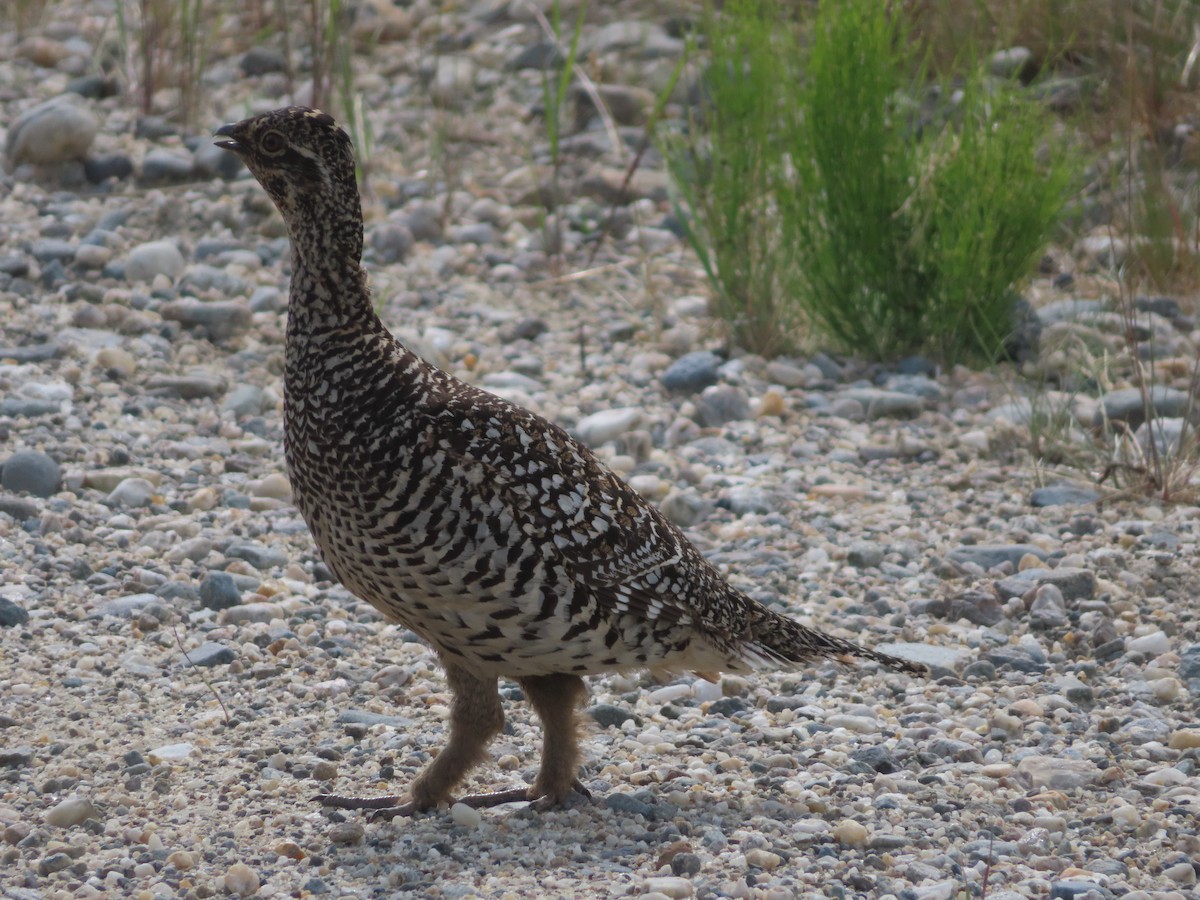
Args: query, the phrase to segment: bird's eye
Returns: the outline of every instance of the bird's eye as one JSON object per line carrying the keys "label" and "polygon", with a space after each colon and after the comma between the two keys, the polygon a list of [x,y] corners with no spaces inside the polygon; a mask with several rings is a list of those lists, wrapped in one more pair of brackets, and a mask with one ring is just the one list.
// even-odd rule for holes
{"label": "bird's eye", "polygon": [[277,154],[282,153],[286,145],[286,140],[278,131],[268,131],[261,139],[260,143],[263,151],[270,154]]}

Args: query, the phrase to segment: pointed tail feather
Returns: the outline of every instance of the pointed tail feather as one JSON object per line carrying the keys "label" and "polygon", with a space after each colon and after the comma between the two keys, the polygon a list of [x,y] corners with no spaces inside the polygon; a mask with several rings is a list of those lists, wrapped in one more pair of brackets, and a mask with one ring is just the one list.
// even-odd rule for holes
{"label": "pointed tail feather", "polygon": [[785,616],[772,615],[771,619],[755,630],[754,639],[747,648],[747,659],[752,663],[791,667],[820,658],[844,659],[850,657],[871,660],[899,672],[919,677],[928,677],[928,669],[922,664],[866,648],[852,642],[803,625]]}

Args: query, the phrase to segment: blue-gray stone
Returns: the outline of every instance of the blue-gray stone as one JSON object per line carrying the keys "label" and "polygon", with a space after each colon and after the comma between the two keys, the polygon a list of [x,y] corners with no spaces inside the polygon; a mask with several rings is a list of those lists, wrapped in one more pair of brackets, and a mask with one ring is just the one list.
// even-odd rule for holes
{"label": "blue-gray stone", "polygon": [[1089,487],[1067,483],[1060,483],[1034,489],[1031,493],[1030,500],[1031,505],[1036,508],[1042,508],[1069,505],[1089,504],[1097,502],[1101,496],[1099,492]]}
{"label": "blue-gray stone", "polygon": [[30,244],[29,252],[40,262],[44,264],[54,260],[73,260],[76,252],[75,244],[66,240],[55,238],[39,238]]}
{"label": "blue-gray stone", "polygon": [[268,569],[273,567],[286,565],[289,558],[285,552],[256,542],[243,541],[229,545],[224,551],[225,556],[242,559],[258,570]]}
{"label": "blue-gray stone", "polygon": [[1151,387],[1147,394],[1148,404],[1144,401],[1142,391],[1137,388],[1122,389],[1108,392],[1101,399],[1102,409],[1097,409],[1093,422],[1094,427],[1102,427],[1106,419],[1111,422],[1125,422],[1135,430],[1147,419],[1147,409],[1152,410],[1155,417],[1178,418],[1186,416],[1190,412],[1191,400],[1187,392],[1158,384]]}
{"label": "blue-gray stone", "polygon": [[109,153],[87,158],[84,163],[84,174],[90,183],[99,184],[111,178],[119,180],[128,178],[133,174],[134,168],[133,160],[125,153]]}
{"label": "blue-gray stone", "polygon": [[236,654],[232,648],[216,642],[206,642],[200,646],[187,652],[182,661],[183,666],[189,665],[196,667],[212,667],[217,665],[230,663],[235,660]]}
{"label": "blue-gray stone", "polygon": [[605,798],[605,806],[614,811],[643,816],[649,819],[654,817],[655,809],[651,804],[638,800],[629,794],[619,793],[614,793]]}
{"label": "blue-gray stone", "polygon": [[0,597],[0,627],[13,627],[27,623],[29,620],[29,615],[27,611],[10,600],[6,598]]}
{"label": "blue-gray stone", "polygon": [[660,380],[664,388],[670,391],[682,393],[693,393],[715,383],[718,377],[718,369],[725,362],[721,357],[710,351],[694,351],[679,358],[662,373]]}
{"label": "blue-gray stone", "polygon": [[162,185],[180,183],[187,181],[194,177],[194,160],[190,154],[185,155],[165,148],[157,147],[147,152],[143,159],[139,182],[144,185]]}
{"label": "blue-gray stone", "polygon": [[220,572],[212,572],[205,577],[200,586],[200,600],[203,607],[208,609],[219,610],[239,605],[241,601],[241,592],[231,574]]}
{"label": "blue-gray stone", "polygon": [[99,618],[107,616],[129,618],[146,607],[159,601],[159,597],[152,593],[138,593],[115,598],[101,603],[87,618]]}
{"label": "blue-gray stone", "polygon": [[1013,544],[1011,545],[964,545],[953,549],[946,555],[950,561],[958,564],[973,563],[982,567],[985,571],[1006,562],[1016,567],[1023,556],[1030,553],[1043,560],[1047,554],[1037,546],[1028,544]]}
{"label": "blue-gray stone", "polygon": [[714,428],[722,426],[729,422],[748,419],[750,415],[750,405],[748,396],[742,388],[731,385],[711,385],[703,390],[695,402],[696,408],[696,419],[702,427]]}
{"label": "blue-gray stone", "polygon": [[996,588],[1002,600],[1024,596],[1030,589],[1045,584],[1051,584],[1058,588],[1065,600],[1091,599],[1095,595],[1096,585],[1096,576],[1092,571],[1073,567],[1061,567],[1057,569],[1047,569],[1038,567],[1023,570],[996,582]]}
{"label": "blue-gray stone", "polygon": [[61,352],[61,347],[57,342],[50,341],[41,343],[31,344],[15,347],[0,347],[0,359],[9,359],[19,363],[41,362],[57,357]]}
{"label": "blue-gray stone", "polygon": [[[0,486],[7,490],[19,493],[26,493],[45,498],[57,494],[62,482],[62,474],[60,465],[46,453],[34,450],[24,450],[13,454],[4,462],[0,476]],[[59,408],[56,402],[55,411]]]}
{"label": "blue-gray stone", "polygon": [[840,398],[856,401],[861,404],[868,419],[891,418],[914,418],[924,411],[924,402],[920,397],[910,393],[872,388],[852,388],[841,393]]}

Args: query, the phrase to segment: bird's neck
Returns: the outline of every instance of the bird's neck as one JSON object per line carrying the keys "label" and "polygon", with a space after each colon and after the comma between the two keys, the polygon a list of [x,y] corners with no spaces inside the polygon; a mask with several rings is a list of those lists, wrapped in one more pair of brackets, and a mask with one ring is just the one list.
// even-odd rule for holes
{"label": "bird's neck", "polygon": [[289,337],[352,328],[371,328],[377,320],[371,301],[366,275],[360,263],[361,228],[355,237],[343,235],[342,241],[315,238],[305,241],[292,240],[292,273],[290,289],[288,331]]}

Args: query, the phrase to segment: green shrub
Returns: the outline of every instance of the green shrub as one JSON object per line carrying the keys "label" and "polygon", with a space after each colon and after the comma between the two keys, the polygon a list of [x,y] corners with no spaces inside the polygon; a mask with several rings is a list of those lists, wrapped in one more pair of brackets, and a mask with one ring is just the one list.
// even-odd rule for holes
{"label": "green shrub", "polygon": [[884,360],[921,352],[948,362],[995,360],[1012,328],[1012,288],[1028,274],[1063,214],[1076,169],[1046,110],[1014,85],[991,83],[980,74],[977,59],[966,64],[965,88],[930,86],[905,19],[877,0],[824,0],[803,35],[772,0],[744,0],[727,4],[723,18],[705,20],[712,56],[703,115],[688,124],[703,129],[665,147],[686,211],[687,230],[718,296],[718,310],[746,348],[769,354],[794,342],[798,323],[856,353]]}
{"label": "green shrub", "polygon": [[698,255],[716,298],[716,314],[729,324],[735,343],[764,354],[779,353],[793,342],[793,310],[780,299],[781,239],[772,195],[780,163],[774,132],[778,125],[779,69],[776,53],[777,25],[773,5],[753,0],[730,0],[720,20],[709,10],[703,23],[711,58],[701,83],[704,101],[692,109],[683,134],[659,138],[681,203],[680,214],[688,241]]}

